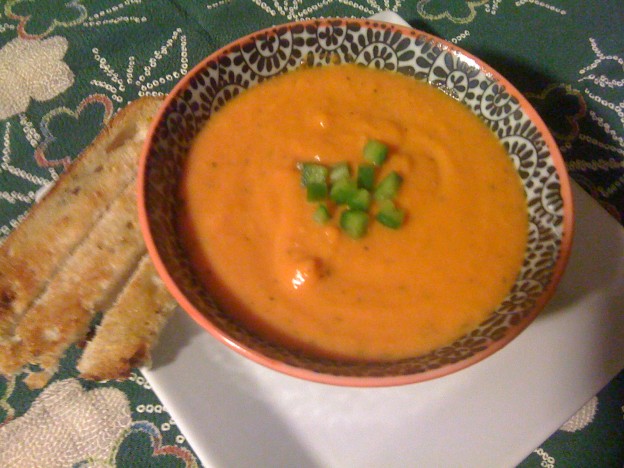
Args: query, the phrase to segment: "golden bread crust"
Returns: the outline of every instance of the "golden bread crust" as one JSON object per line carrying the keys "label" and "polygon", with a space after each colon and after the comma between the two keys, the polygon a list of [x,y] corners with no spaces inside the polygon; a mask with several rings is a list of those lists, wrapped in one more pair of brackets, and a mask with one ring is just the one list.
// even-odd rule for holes
{"label": "golden bread crust", "polygon": [[176,302],[169,294],[151,262],[148,255],[146,254],[114,305],[108,310],[96,332],[95,337],[87,345],[77,367],[81,373],[81,377],[96,380],[107,380],[129,375],[131,369],[140,364],[147,364],[150,360],[150,350],[154,345],[160,332],[176,307]]}
{"label": "golden bread crust", "polygon": [[8,338],[22,315],[45,288],[48,281],[65,262],[112,203],[136,176],[139,153],[152,116],[160,106],[162,99],[149,97],[137,100],[118,113],[98,136],[71,165],[39,203],[32,207],[25,219],[5,240],[0,246],[0,343]]}
{"label": "golden bread crust", "polygon": [[151,350],[167,320],[174,311],[176,303],[166,290],[150,261],[141,237],[136,209],[136,178],[139,156],[150,122],[162,103],[162,98],[141,98],[122,110],[60,178],[58,182],[0,246],[0,372],[7,375],[19,372],[34,364],[41,369],[31,373],[23,380],[31,387],[43,387],[55,372],[64,353],[72,344],[86,341],[94,315],[103,311],[103,319],[92,341],[88,343],[78,366],[84,378],[103,380],[125,378],[132,368],[149,362]]}

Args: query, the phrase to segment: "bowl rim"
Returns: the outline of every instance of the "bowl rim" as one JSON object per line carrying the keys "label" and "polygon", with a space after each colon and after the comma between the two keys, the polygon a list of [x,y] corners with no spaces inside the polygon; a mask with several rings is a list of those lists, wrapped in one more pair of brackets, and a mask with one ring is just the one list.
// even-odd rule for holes
{"label": "bowl rim", "polygon": [[[553,136],[543,120],[528,100],[511,82],[481,59],[452,43],[434,35],[415,28],[369,18],[328,17],[287,22],[258,30],[240,37],[209,54],[188,71],[169,92],[151,122],[141,151],[137,180],[137,200],[140,229],[149,255],[157,272],[168,290],[184,311],[198,324],[219,341],[244,357],[275,371],[294,377],[318,383],[351,387],[386,387],[419,383],[449,375],[471,366],[494,354],[512,341],[534,321],[554,294],[568,263],[574,235],[574,204],[570,179],[563,157]],[[276,34],[278,30],[303,25],[322,26],[333,22],[357,23],[364,27],[380,30],[395,30],[406,36],[421,36],[442,46],[445,50],[462,56],[474,62],[478,68],[501,84],[519,102],[520,106],[540,133],[550,154],[550,158],[559,178],[561,199],[563,203],[562,235],[560,241],[559,250],[550,281],[527,315],[516,325],[510,328],[504,338],[491,343],[484,349],[465,359],[422,372],[395,376],[353,376],[322,373],[288,364],[277,359],[271,358],[239,342],[213,324],[184,294],[167,270],[152,236],[146,204],[147,167],[154,134],[168,107],[188,85],[194,76],[217,58],[255,37]]]}

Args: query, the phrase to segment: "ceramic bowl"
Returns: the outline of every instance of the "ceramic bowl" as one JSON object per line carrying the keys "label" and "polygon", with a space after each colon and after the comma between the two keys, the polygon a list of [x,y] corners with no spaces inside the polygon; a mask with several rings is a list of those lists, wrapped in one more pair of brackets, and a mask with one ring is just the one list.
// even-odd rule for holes
{"label": "ceramic bowl", "polygon": [[[244,356],[273,369],[298,377],[324,383],[357,386],[380,386],[412,383],[439,377],[467,367],[491,355],[508,343],[530,324],[551,296],[564,268],[571,244],[572,230],[572,202],[569,181],[560,152],[542,120],[523,96],[498,73],[475,57],[449,43],[420,31],[371,20],[345,19],[319,19],[276,26],[244,37],[210,55],[179,82],[168,96],[152,126],[142,157],[139,181],[139,213],[145,241],[157,269],[181,307],[200,325],[218,339]],[[450,344],[423,355],[393,362],[346,362],[304,355],[264,340],[237,322],[226,311],[217,309],[195,275],[176,235],[176,189],[190,142],[215,111],[244,90],[302,65],[325,66],[336,62],[353,63],[398,72],[429,83],[462,103],[485,122],[506,148],[523,182],[528,203],[530,232],[524,262],[513,288],[497,309],[473,331]]]}

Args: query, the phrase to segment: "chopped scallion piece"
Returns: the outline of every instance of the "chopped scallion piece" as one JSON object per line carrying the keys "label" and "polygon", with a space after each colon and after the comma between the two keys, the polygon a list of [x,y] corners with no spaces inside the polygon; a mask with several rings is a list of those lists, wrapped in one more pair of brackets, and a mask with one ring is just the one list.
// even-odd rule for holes
{"label": "chopped scallion piece", "polygon": [[394,229],[398,229],[403,224],[405,217],[405,212],[402,210],[396,207],[394,203],[390,200],[382,200],[379,205],[379,210],[376,216],[377,221],[378,221],[385,226]]}
{"label": "chopped scallion piece", "polygon": [[307,193],[307,201],[312,202],[325,200],[327,196],[328,192],[328,187],[326,182],[311,182],[306,185]]}
{"label": "chopped scallion piece", "polygon": [[319,224],[325,224],[331,219],[331,215],[327,206],[325,203],[321,203],[317,208],[313,214],[313,220]]}
{"label": "chopped scallion piece", "polygon": [[383,143],[377,140],[369,140],[366,144],[363,150],[363,156],[365,160],[371,163],[376,166],[380,166],[385,161],[388,151],[388,147]]}
{"label": "chopped scallion piece", "polygon": [[340,226],[346,234],[355,239],[363,237],[367,231],[369,218],[367,213],[359,210],[347,209],[341,213],[340,220]]}
{"label": "chopped scallion piece", "polygon": [[372,191],[374,187],[375,169],[373,165],[367,164],[361,164],[358,166],[357,179],[357,184],[359,188],[363,188]]}
{"label": "chopped scallion piece", "polygon": [[328,175],[328,169],[324,166],[320,164],[312,163],[303,163],[300,165],[301,175],[301,182],[303,186],[308,187],[309,184],[314,183],[321,183],[326,184]]}
{"label": "chopped scallion piece", "polygon": [[334,184],[332,186],[330,192],[330,199],[338,204],[346,204],[352,198],[356,195],[358,190],[356,183],[353,179],[348,178],[339,180]]}
{"label": "chopped scallion piece", "polygon": [[338,181],[344,179],[348,179],[350,176],[350,170],[349,166],[347,162],[341,162],[332,166],[330,170],[329,175],[330,183],[334,184]]}
{"label": "chopped scallion piece", "polygon": [[375,200],[379,201],[382,200],[390,200],[394,198],[398,191],[400,187],[402,182],[402,178],[396,171],[392,171],[378,184],[375,190],[374,195]]}
{"label": "chopped scallion piece", "polygon": [[371,203],[371,194],[368,190],[364,189],[358,189],[348,201],[347,199],[347,205],[351,208],[355,210],[368,211]]}

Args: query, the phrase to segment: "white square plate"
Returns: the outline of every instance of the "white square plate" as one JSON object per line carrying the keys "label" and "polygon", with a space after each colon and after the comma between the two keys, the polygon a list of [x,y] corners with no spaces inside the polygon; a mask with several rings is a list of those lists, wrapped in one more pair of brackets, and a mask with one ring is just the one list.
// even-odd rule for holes
{"label": "white square plate", "polygon": [[[468,369],[433,381],[394,388],[362,389],[335,387],[303,381],[277,373],[249,361],[217,342],[179,309],[168,325],[154,353],[154,367],[143,372],[205,466],[242,467],[295,467],[512,466],[520,462],[614,377],[624,365],[624,229],[586,193],[573,183],[576,218],[575,240],[568,267],[554,298],[532,325],[501,351]],[[375,18],[405,24],[401,18],[392,13],[382,13]]]}

